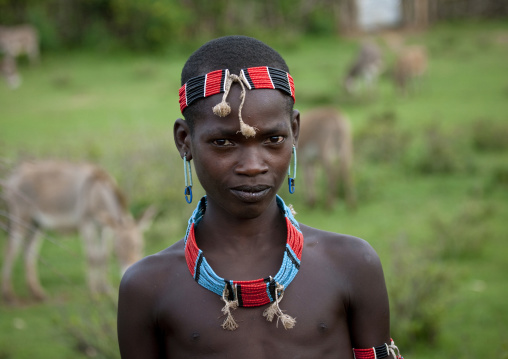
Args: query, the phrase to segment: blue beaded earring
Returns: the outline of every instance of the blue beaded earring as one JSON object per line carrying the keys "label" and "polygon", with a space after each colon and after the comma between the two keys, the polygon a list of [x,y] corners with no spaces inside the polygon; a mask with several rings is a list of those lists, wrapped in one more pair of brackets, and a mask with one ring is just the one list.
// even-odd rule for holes
{"label": "blue beaded earring", "polygon": [[186,153],[184,153],[183,161],[184,165],[185,181],[185,188],[184,192],[185,198],[187,203],[191,203],[193,198],[192,191],[192,172],[191,168],[190,161],[187,161],[186,157]]}
{"label": "blue beaded earring", "polygon": [[289,194],[293,194],[295,190],[295,180],[296,176],[297,162],[296,148],[293,144],[292,152],[293,162],[293,175],[291,178],[291,163],[288,169],[288,180]]}

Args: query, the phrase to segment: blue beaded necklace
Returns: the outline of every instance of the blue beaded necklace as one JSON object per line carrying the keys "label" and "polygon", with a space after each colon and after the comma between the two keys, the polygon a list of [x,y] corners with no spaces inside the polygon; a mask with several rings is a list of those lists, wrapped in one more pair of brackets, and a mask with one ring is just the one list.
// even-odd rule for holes
{"label": "blue beaded necklace", "polygon": [[216,274],[206,260],[203,253],[197,246],[194,233],[194,228],[203,217],[206,210],[206,195],[201,199],[188,222],[185,238],[185,255],[188,267],[190,272],[197,283],[220,296],[225,303],[222,313],[227,316],[222,325],[224,329],[235,330],[238,326],[231,314],[231,310],[241,307],[253,307],[273,303],[262,313],[268,321],[272,321],[275,315],[281,321],[286,329],[292,328],[295,324],[296,320],[280,310],[279,305],[285,290],[294,279],[299,270],[303,245],[303,236],[290,208],[286,206],[282,198],[277,195],[276,200],[278,206],[285,217],[287,225],[287,241],[281,268],[274,276],[248,281],[237,281],[224,279]]}

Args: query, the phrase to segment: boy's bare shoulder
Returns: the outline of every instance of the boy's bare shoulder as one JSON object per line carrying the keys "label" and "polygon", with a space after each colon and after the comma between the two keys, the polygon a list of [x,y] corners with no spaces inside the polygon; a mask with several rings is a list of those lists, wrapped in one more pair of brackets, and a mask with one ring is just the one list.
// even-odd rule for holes
{"label": "boy's bare shoulder", "polygon": [[354,236],[326,231],[300,224],[300,227],[304,236],[304,253],[307,251],[314,253],[324,259],[342,266],[347,265],[348,267],[367,266],[373,268],[380,267],[380,263],[379,256],[371,245],[365,240]]}
{"label": "boy's bare shoulder", "polygon": [[128,268],[122,278],[120,289],[136,291],[144,291],[148,293],[161,287],[170,285],[174,278],[184,270],[188,271],[185,259],[184,250],[184,243],[182,239],[171,246],[157,253],[145,257]]}

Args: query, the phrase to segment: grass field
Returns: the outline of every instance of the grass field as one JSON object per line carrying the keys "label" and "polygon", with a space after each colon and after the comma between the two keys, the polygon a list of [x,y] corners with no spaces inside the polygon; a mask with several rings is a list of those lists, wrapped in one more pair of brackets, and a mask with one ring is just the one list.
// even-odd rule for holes
{"label": "grass field", "polygon": [[[300,173],[297,178],[297,193],[292,197],[280,190],[285,200],[294,204],[299,221],[322,229],[356,235],[369,241],[378,252],[383,262],[391,299],[392,333],[406,359],[508,357],[508,276],[508,224],[508,23],[462,23],[438,26],[425,33],[404,34],[407,43],[426,44],[430,55],[430,69],[415,93],[402,98],[394,90],[387,70],[376,93],[347,97],[340,89],[340,80],[357,47],[357,39],[308,38],[279,48],[289,65],[296,83],[297,108],[302,112],[319,105],[334,104],[350,117],[355,135],[355,176],[359,201],[357,211],[348,211],[342,202],[332,209],[305,207],[298,186],[303,186]],[[182,237],[191,208],[184,203],[182,166],[172,140],[172,123],[179,114],[177,95],[180,71],[189,51],[153,56],[82,52],[44,55],[38,68],[22,64],[23,85],[14,92],[0,85],[0,151],[2,176],[20,159],[53,157],[98,162],[113,174],[130,199],[131,210],[137,215],[152,202],[162,211],[146,236],[146,254],[157,252]],[[16,267],[15,284],[23,303],[13,308],[0,301],[0,358],[117,358],[114,300],[88,298],[85,282],[85,263],[78,237],[49,233],[41,252],[40,278],[52,299],[40,305],[29,301],[20,264]],[[111,280],[117,285],[119,280],[116,263],[111,262]],[[385,46],[388,66],[394,57]],[[0,229],[0,241],[5,242],[6,232]],[[8,220],[1,218],[2,229]]]}

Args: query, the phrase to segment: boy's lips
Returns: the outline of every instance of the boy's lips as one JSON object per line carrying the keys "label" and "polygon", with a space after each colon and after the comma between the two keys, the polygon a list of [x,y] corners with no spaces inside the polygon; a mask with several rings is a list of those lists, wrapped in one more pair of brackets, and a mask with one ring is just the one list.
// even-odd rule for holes
{"label": "boy's lips", "polygon": [[252,186],[245,185],[234,187],[230,189],[233,194],[234,195],[241,200],[247,202],[255,202],[260,200],[264,198],[270,191],[272,187],[265,185],[260,185]]}

